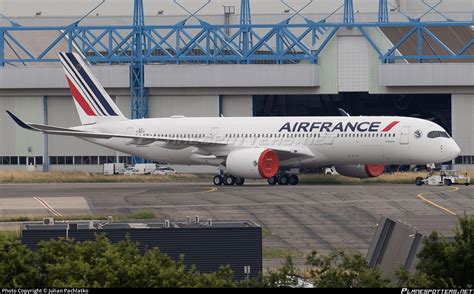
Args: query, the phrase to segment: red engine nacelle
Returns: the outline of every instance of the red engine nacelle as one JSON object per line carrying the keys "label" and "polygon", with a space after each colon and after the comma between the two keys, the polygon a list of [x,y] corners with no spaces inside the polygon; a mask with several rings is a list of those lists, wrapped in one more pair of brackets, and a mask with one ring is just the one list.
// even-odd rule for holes
{"label": "red engine nacelle", "polygon": [[249,149],[244,149],[232,151],[227,157],[226,162],[227,171],[232,175],[237,177],[251,179],[270,178],[276,175],[279,169],[279,159],[277,153],[271,149],[261,148],[247,148]]}
{"label": "red engine nacelle", "polygon": [[340,174],[344,176],[359,178],[371,178],[380,176],[384,172],[385,166],[383,165],[371,164],[367,164],[365,165],[347,165],[335,166],[336,171]]}

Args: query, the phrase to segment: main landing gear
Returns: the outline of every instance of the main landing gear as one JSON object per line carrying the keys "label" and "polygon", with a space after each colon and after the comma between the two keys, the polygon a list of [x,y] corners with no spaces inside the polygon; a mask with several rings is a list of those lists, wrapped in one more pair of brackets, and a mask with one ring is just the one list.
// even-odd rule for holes
{"label": "main landing gear", "polygon": [[293,175],[283,174],[282,175],[278,175],[268,179],[268,184],[271,185],[276,185],[277,183],[280,185],[296,185],[299,183],[299,179],[297,175]]}
{"label": "main landing gear", "polygon": [[240,186],[244,185],[245,181],[245,179],[228,175],[223,176],[221,175],[216,175],[213,179],[213,181],[214,185],[218,186],[223,185],[230,186],[235,185]]}
{"label": "main landing gear", "polygon": [[[213,179],[214,185],[219,186],[223,185],[228,186],[236,185],[241,186],[245,184],[245,179],[228,175],[216,175]],[[297,175],[281,174],[283,175],[278,175],[268,179],[268,185],[274,185],[278,184],[281,185],[296,185],[299,183],[299,179]]]}

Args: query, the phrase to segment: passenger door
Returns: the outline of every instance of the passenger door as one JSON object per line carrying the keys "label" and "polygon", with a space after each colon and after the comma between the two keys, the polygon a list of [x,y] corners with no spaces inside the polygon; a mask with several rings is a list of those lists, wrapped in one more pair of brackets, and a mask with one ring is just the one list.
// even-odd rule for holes
{"label": "passenger door", "polygon": [[404,126],[401,131],[400,142],[401,145],[405,145],[409,144],[409,139],[410,127],[408,126]]}

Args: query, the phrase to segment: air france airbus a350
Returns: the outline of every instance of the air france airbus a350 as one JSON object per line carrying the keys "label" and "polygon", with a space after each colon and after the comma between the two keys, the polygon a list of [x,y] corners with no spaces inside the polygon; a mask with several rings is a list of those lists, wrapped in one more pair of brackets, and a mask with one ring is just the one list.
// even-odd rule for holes
{"label": "air france airbus a350", "polygon": [[82,125],[70,128],[25,123],[13,114],[8,112],[18,125],[26,129],[54,135],[74,136],[99,145],[157,162],[192,165],[197,164],[215,165],[222,172],[213,179],[215,185],[242,185],[245,179],[268,179],[269,184],[298,184],[298,176],[287,173],[290,169],[299,167],[314,168],[334,165],[338,173],[347,176],[362,178],[379,176],[383,173],[385,164],[423,164],[447,162],[460,155],[460,148],[444,129],[431,121],[406,117],[363,116],[319,117],[259,117],[237,118],[212,117],[204,118],[187,118],[180,116],[132,120],[127,119],[121,112],[81,58],[73,53],[60,53],[60,57]]}

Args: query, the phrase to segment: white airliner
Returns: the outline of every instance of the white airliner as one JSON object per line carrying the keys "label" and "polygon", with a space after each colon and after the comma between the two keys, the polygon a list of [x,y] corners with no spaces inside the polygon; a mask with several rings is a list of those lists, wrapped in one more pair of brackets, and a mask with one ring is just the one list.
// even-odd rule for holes
{"label": "white airliner", "polygon": [[242,185],[245,179],[268,179],[269,184],[298,184],[298,176],[287,172],[293,168],[314,168],[334,165],[339,174],[358,178],[377,177],[383,173],[385,164],[423,164],[447,162],[460,155],[460,148],[444,129],[432,122],[416,118],[375,116],[307,117],[253,117],[237,118],[219,117],[197,118],[174,117],[130,120],[124,116],[81,58],[73,53],[60,53],[60,57],[82,125],[70,128],[64,128],[24,122],[8,111],[17,124],[26,129],[56,135],[72,136],[125,153],[142,157],[155,162],[192,165],[214,165],[221,172],[213,178],[214,185]]}

